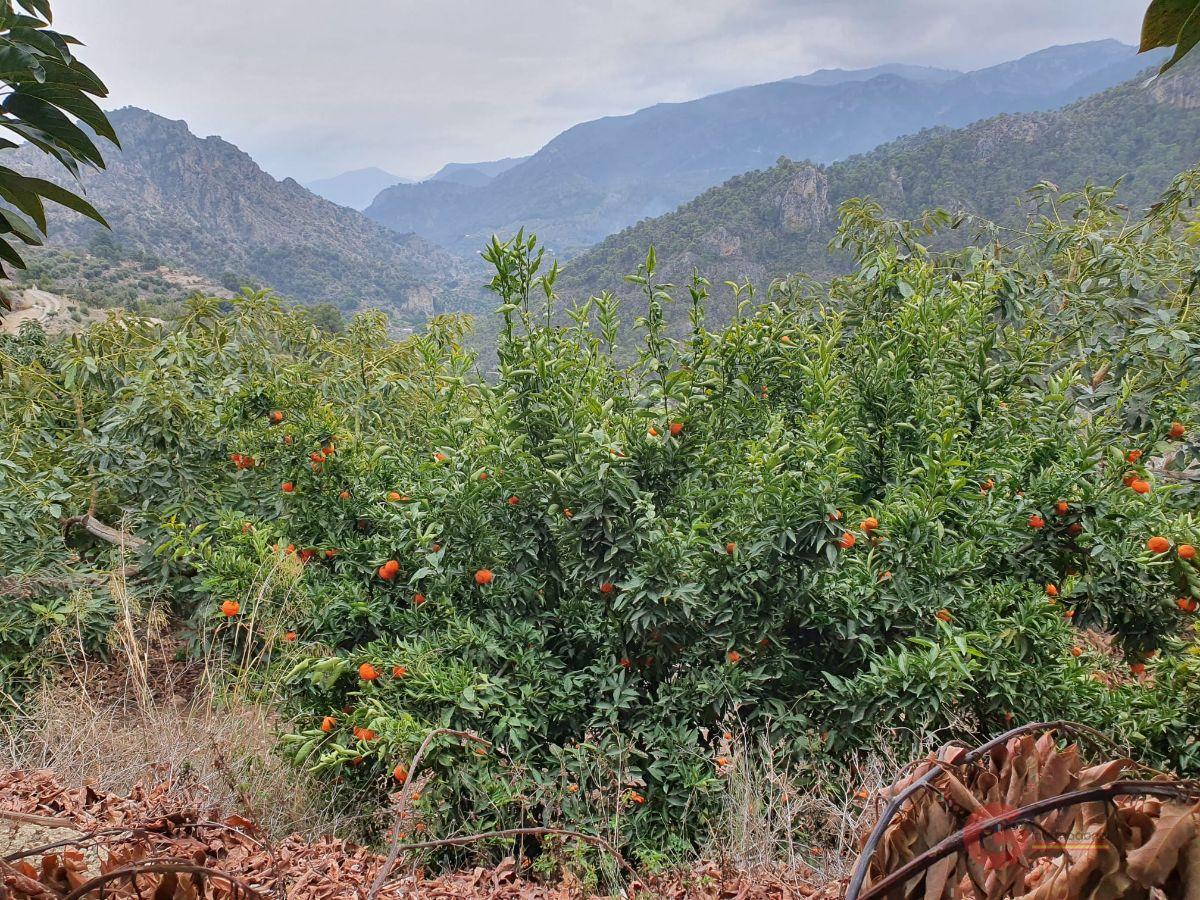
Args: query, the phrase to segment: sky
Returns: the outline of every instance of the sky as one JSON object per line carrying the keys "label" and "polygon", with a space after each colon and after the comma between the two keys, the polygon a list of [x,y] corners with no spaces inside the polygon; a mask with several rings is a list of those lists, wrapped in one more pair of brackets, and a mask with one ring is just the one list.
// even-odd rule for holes
{"label": "sky", "polygon": [[832,67],[857,68],[895,61],[973,70],[1049,46],[1112,37],[1135,44],[1145,0],[619,0],[325,0],[54,0],[55,25],[86,43],[78,54],[111,88],[105,108],[133,105],[188,122],[194,134],[222,136],[251,154],[269,173],[303,182],[371,165],[404,177],[427,176],[447,162],[471,162],[532,153],[560,131],[578,122]]}

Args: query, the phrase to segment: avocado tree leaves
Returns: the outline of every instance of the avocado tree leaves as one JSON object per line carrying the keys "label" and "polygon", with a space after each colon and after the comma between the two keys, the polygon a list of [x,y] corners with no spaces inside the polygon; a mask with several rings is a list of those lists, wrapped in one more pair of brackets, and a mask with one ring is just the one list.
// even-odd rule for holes
{"label": "avocado tree leaves", "polygon": [[1139,53],[1161,47],[1175,47],[1175,54],[1160,68],[1160,74],[1164,73],[1176,64],[1200,42],[1200,0],[1152,0],[1144,19]]}
{"label": "avocado tree leaves", "polygon": [[[82,165],[102,169],[105,162],[93,136],[101,137],[119,147],[118,137],[104,112],[93,99],[107,96],[107,88],[94,72],[75,58],[70,48],[80,41],[53,30],[49,0],[0,0],[0,80],[6,91],[0,106],[0,126],[56,159],[78,180]],[[6,205],[0,209],[0,277],[8,276],[4,264],[24,269],[24,262],[15,242],[30,246],[40,245],[48,229],[44,203],[47,199],[107,226],[101,213],[75,193],[44,179],[28,177],[0,164],[0,199]],[[0,151],[18,148],[18,142],[0,138]],[[7,301],[0,295],[0,306],[7,308]]]}

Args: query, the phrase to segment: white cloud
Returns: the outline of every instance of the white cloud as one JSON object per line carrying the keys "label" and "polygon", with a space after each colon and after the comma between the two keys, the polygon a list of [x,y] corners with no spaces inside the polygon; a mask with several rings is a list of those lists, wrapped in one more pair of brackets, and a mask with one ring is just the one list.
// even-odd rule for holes
{"label": "white cloud", "polygon": [[375,164],[402,175],[426,174],[448,161],[469,161],[531,152],[559,131],[580,121],[829,67],[856,67],[895,61],[974,69],[1055,44],[1112,36],[1135,43],[1141,3],[1128,0],[879,0],[549,0],[355,0],[337,5],[318,0],[55,0],[56,24],[89,44],[80,54],[112,88],[111,105],[138,105],[187,122],[199,135],[219,134],[249,152],[273,174],[308,179]]}

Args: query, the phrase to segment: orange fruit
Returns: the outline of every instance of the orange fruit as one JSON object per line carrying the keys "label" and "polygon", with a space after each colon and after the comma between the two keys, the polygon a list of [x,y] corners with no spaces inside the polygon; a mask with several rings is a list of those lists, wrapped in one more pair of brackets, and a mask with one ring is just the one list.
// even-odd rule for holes
{"label": "orange fruit", "polygon": [[402,764],[397,764],[393,771],[393,778],[399,783],[403,785],[408,779],[408,769]]}
{"label": "orange fruit", "polygon": [[281,486],[281,491],[286,494],[290,494],[294,492],[294,483],[290,481],[285,481]]}
{"label": "orange fruit", "polygon": [[682,422],[673,422],[669,424],[669,429],[671,436],[678,437],[684,429],[684,426]]}
{"label": "orange fruit", "polygon": [[508,498],[507,502],[509,506],[514,506],[519,504],[519,498],[515,495],[513,495]]}
{"label": "orange fruit", "polygon": [[1143,495],[1151,492],[1151,486],[1147,481],[1139,479],[1134,479],[1129,486],[1135,492]]}
{"label": "orange fruit", "polygon": [[995,487],[995,480],[990,478],[981,483],[979,490],[981,494],[987,493]]}
{"label": "orange fruit", "polygon": [[1083,652],[1082,647],[1074,646],[1071,651],[1072,656],[1077,658],[1081,656]]}
{"label": "orange fruit", "polygon": [[867,517],[861,524],[862,531],[871,532],[879,527],[879,522],[877,518],[873,517]]}
{"label": "orange fruit", "polygon": [[1189,544],[1182,544],[1178,546],[1177,551],[1179,558],[1186,560],[1192,560],[1196,555],[1196,550],[1194,546]]}
{"label": "orange fruit", "polygon": [[229,618],[238,615],[240,611],[240,604],[235,600],[226,600],[220,605],[220,610],[225,617]]}
{"label": "orange fruit", "polygon": [[1081,523],[1075,522],[1070,525],[1067,530],[1069,535],[1073,537],[1080,535],[1083,531],[1083,527]]}
{"label": "orange fruit", "polygon": [[1144,663],[1139,662],[1130,665],[1130,672],[1135,676],[1139,676],[1144,674],[1146,670],[1146,667]]}
{"label": "orange fruit", "polygon": [[375,681],[379,676],[379,672],[371,663],[364,663],[359,666],[358,671],[359,678],[365,681]]}
{"label": "orange fruit", "polygon": [[446,457],[443,453],[439,452],[435,452],[434,457],[435,461],[440,462],[445,461]]}
{"label": "orange fruit", "polygon": [[717,757],[714,762],[715,762],[716,766],[721,767],[727,766],[729,764],[729,760],[725,757]]}
{"label": "orange fruit", "polygon": [[271,422],[277,424],[283,420],[284,416],[283,412],[279,410],[272,410],[269,417]]}
{"label": "orange fruit", "polygon": [[1057,586],[1051,583],[1046,585],[1045,590],[1046,594],[1051,597],[1057,597],[1059,593]]}
{"label": "orange fruit", "polygon": [[1139,449],[1134,449],[1127,452],[1126,460],[1131,464],[1137,463],[1141,459],[1143,452]]}
{"label": "orange fruit", "polygon": [[399,502],[403,496],[399,492],[391,491],[387,496],[388,502]]}
{"label": "orange fruit", "polygon": [[1160,536],[1152,536],[1146,543],[1147,548],[1152,552],[1158,554],[1163,554],[1169,551],[1170,547],[1170,543],[1167,538]]}
{"label": "orange fruit", "polygon": [[736,552],[737,547],[736,543],[731,541],[725,545],[725,551],[728,555],[732,555]]}
{"label": "orange fruit", "polygon": [[1069,504],[1065,501],[1060,500],[1056,504],[1056,513],[1060,516],[1066,516],[1069,512]]}
{"label": "orange fruit", "polygon": [[856,542],[856,538],[854,534],[849,532],[845,532],[838,542],[838,546],[844,549],[849,549],[854,547]]}
{"label": "orange fruit", "polygon": [[610,582],[605,582],[600,585],[599,589],[600,593],[605,594],[610,594],[615,590],[615,586]]}
{"label": "orange fruit", "polygon": [[485,568],[477,571],[474,576],[475,583],[480,586],[485,586],[491,584],[494,579],[494,575],[491,570]]}
{"label": "orange fruit", "polygon": [[659,433],[654,426],[650,426],[647,432],[648,436],[653,437],[657,437]]}
{"label": "orange fruit", "polygon": [[336,722],[335,718],[331,716],[325,716],[320,727],[321,731],[328,733],[332,731],[335,726]]}
{"label": "orange fruit", "polygon": [[1186,434],[1186,430],[1183,424],[1178,421],[1173,421],[1169,430],[1169,436],[1174,439],[1180,439]]}
{"label": "orange fruit", "polygon": [[413,606],[419,606],[426,602],[426,598],[424,594],[420,593],[416,593],[413,598]]}
{"label": "orange fruit", "polygon": [[1028,525],[1031,529],[1038,530],[1042,529],[1045,525],[1044,519],[1039,515],[1035,513],[1030,516],[1028,520]]}
{"label": "orange fruit", "polygon": [[283,640],[287,642],[295,642],[297,639],[297,633],[294,631],[289,631],[285,633]]}
{"label": "orange fruit", "polygon": [[842,514],[840,510],[835,510],[827,516],[830,521],[840,521],[842,517]]}
{"label": "orange fruit", "polygon": [[940,621],[948,623],[952,620],[952,615],[948,610],[943,608],[938,611],[935,617]]}
{"label": "orange fruit", "polygon": [[342,490],[338,496],[340,500],[345,501],[349,500],[351,496],[349,490]]}
{"label": "orange fruit", "polygon": [[1075,615],[1075,610],[1066,610],[1064,613],[1064,618],[1068,620],[1072,620]]}
{"label": "orange fruit", "polygon": [[737,665],[741,660],[742,658],[740,653],[736,651],[729,651],[726,656],[728,662],[733,665]]}
{"label": "orange fruit", "polygon": [[407,670],[405,666],[397,665],[392,667],[392,674],[393,678],[401,679],[407,676]]}
{"label": "orange fruit", "polygon": [[636,804],[640,805],[644,804],[645,800],[644,796],[636,792],[630,792],[630,800]]}
{"label": "orange fruit", "polygon": [[566,789],[568,793],[576,793],[580,787],[577,784],[569,784]]}
{"label": "orange fruit", "polygon": [[1195,613],[1197,611],[1198,605],[1197,601],[1193,599],[1184,597],[1185,598],[1179,598],[1176,602],[1177,607],[1183,612],[1189,614]]}

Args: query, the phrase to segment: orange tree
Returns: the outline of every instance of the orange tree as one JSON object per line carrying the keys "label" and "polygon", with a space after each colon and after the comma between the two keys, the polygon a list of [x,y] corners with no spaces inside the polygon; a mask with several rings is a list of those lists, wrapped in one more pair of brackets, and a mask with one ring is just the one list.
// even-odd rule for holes
{"label": "orange tree", "polygon": [[[142,564],[170,585],[197,641],[276,690],[295,727],[283,745],[297,762],[340,779],[387,784],[431,728],[475,729],[499,748],[482,756],[439,744],[417,811],[431,831],[566,822],[598,828],[645,853],[689,847],[718,813],[733,760],[728,735],[752,734],[795,760],[867,746],[885,729],[991,732],[1016,719],[1067,717],[1118,728],[1149,758],[1195,769],[1195,660],[1183,643],[1200,592],[1192,551],[1200,538],[1178,479],[1194,429],[1196,328],[1189,307],[1196,252],[1178,233],[1192,184],[1186,177],[1147,223],[1125,223],[1099,194],[1053,199],[1033,241],[1010,252],[987,240],[956,254],[929,253],[916,226],[883,221],[869,204],[850,204],[840,240],[859,255],[859,270],[822,288],[790,280],[719,327],[707,327],[703,278],[679,290],[657,283],[653,253],[633,280],[644,290],[637,360],[623,362],[619,303],[605,294],[568,310],[570,326],[555,327],[555,270],[525,236],[487,248],[500,305],[499,369],[491,380],[475,378],[455,320],[396,344],[378,319],[358,318],[344,335],[323,335],[264,296],[197,302],[170,328],[123,317],[59,344],[5,343],[6,425],[6,474],[26,459],[56,491],[52,501],[5,474],[0,514],[22,526],[3,537],[10,559],[97,552],[56,543],[59,513],[90,509],[151,539]],[[1111,632],[1126,662],[1084,647],[1083,626]],[[667,336],[666,304],[689,303],[691,334]]]}

